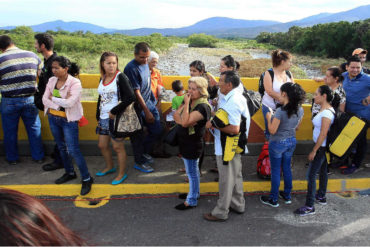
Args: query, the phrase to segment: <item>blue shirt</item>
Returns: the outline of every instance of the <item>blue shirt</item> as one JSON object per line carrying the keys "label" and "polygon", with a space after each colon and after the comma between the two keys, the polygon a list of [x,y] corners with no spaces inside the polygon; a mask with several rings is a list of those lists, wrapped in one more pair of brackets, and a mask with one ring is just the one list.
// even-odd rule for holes
{"label": "blue shirt", "polygon": [[36,85],[37,72],[41,67],[41,61],[35,53],[23,50],[16,47],[8,49],[0,55],[0,90],[3,97],[22,96],[29,96],[35,94],[36,90]]}
{"label": "blue shirt", "polygon": [[139,89],[142,97],[147,105],[148,106],[152,105],[156,105],[156,100],[151,90],[151,77],[149,68],[148,64],[139,64],[134,58],[133,60],[129,62],[126,66],[124,70],[124,74],[128,77],[131,83],[132,87],[134,91],[138,89]]}
{"label": "blue shirt", "polygon": [[361,71],[361,73],[352,79],[349,78],[348,71],[342,74],[344,78],[343,85],[346,95],[346,112],[350,112],[360,117],[370,120],[370,105],[366,106],[362,105],[362,100],[370,95],[370,76]]}

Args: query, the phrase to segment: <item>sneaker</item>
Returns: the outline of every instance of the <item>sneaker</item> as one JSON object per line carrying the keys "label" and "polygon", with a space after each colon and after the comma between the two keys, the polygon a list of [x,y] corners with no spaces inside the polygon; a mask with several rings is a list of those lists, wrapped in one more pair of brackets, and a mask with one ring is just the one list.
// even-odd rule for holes
{"label": "sneaker", "polygon": [[148,154],[143,154],[144,158],[146,159],[148,164],[153,164],[154,162],[154,161],[153,157]]}
{"label": "sneaker", "polygon": [[74,172],[74,174],[64,173],[66,174],[62,174],[64,175],[56,180],[55,181],[56,184],[61,184],[77,178],[77,176]]}
{"label": "sneaker", "polygon": [[291,198],[286,197],[284,192],[283,191],[279,191],[279,198],[283,199],[285,202],[285,204],[291,204],[292,203]]}
{"label": "sneaker", "polygon": [[150,173],[154,171],[154,170],[150,165],[146,164],[141,165],[137,164],[136,165],[135,163],[134,168],[138,170],[146,173]]}
{"label": "sneaker", "polygon": [[365,166],[363,167],[370,168],[370,163],[368,163],[363,165]]}
{"label": "sneaker", "polygon": [[358,168],[356,166],[352,166],[350,167],[349,167],[345,169],[344,169],[340,172],[345,175],[353,174]]}
{"label": "sneaker", "polygon": [[304,206],[294,211],[294,213],[300,216],[304,216],[308,215],[315,214],[315,208],[313,207]]}
{"label": "sneaker", "polygon": [[45,161],[45,159],[43,158],[39,160],[32,159],[33,162],[37,164],[43,164]]}
{"label": "sneaker", "polygon": [[326,197],[319,197],[317,193],[315,197],[317,202],[318,203],[322,205],[326,205],[327,203]]}
{"label": "sneaker", "polygon": [[64,168],[65,167],[61,164],[58,164],[53,162],[53,163],[43,165],[42,168],[45,171],[52,171],[58,169]]}
{"label": "sneaker", "polygon": [[12,166],[15,165],[17,165],[18,161],[8,161],[7,159],[8,164]]}
{"label": "sneaker", "polygon": [[82,185],[80,194],[83,195],[85,195],[89,193],[91,189],[93,183],[93,179],[91,176],[90,179],[86,181],[82,181]]}
{"label": "sneaker", "polygon": [[261,196],[260,199],[260,201],[264,204],[268,205],[272,207],[278,207],[279,205],[277,201],[275,202],[268,196]]}

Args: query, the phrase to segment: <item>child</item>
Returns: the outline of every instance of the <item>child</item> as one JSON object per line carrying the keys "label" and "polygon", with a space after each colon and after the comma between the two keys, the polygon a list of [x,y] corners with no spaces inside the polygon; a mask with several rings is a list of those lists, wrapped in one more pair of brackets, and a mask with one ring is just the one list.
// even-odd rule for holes
{"label": "child", "polygon": [[183,102],[185,93],[182,82],[180,80],[176,80],[172,82],[172,89],[176,94],[176,95],[172,100],[172,111],[166,116],[167,126],[170,128],[175,125],[174,119],[173,116],[174,112],[178,109]]}

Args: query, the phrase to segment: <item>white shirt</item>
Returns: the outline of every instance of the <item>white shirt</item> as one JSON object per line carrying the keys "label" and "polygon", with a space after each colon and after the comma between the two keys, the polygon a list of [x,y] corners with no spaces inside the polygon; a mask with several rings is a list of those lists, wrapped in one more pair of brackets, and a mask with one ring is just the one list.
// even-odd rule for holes
{"label": "white shirt", "polygon": [[[263,104],[268,107],[269,107],[274,110],[276,110],[276,103],[274,99],[265,91],[262,100],[262,104]],[[273,88],[273,91],[277,93],[280,93],[280,90],[281,86],[286,82],[280,81],[278,81],[276,76],[274,76],[274,79],[272,84]],[[287,74],[287,82],[292,82],[290,77]],[[269,73],[268,71],[267,73]]]}
{"label": "white shirt", "polygon": [[[323,119],[324,117],[330,119],[331,121],[330,125],[333,123],[334,119],[334,110],[332,107],[328,109],[326,109],[318,113],[312,120],[313,126],[314,126],[313,135],[313,141],[316,143],[320,133],[322,121],[322,117]],[[324,147],[326,146],[326,137],[325,139],[321,146]]]}
{"label": "white shirt", "polygon": [[[223,97],[219,103],[219,107],[226,111],[228,115],[229,124],[234,125],[240,125],[241,117],[242,115],[247,119],[246,124],[246,135],[248,136],[249,129],[250,123],[250,116],[245,97],[239,92],[239,87],[231,91],[225,96]],[[222,149],[220,137],[220,130],[215,129],[213,133],[215,140],[214,147],[215,145],[215,155],[222,155]],[[248,151],[246,147],[246,154]]]}
{"label": "white shirt", "polygon": [[101,119],[105,119],[109,118],[109,113],[112,108],[118,105],[118,100],[117,83],[117,79],[120,72],[118,72],[114,78],[113,77],[112,81],[105,85],[103,84],[103,80],[101,80],[99,85],[98,88],[98,92],[101,97],[100,106],[99,104],[100,113],[100,117]]}

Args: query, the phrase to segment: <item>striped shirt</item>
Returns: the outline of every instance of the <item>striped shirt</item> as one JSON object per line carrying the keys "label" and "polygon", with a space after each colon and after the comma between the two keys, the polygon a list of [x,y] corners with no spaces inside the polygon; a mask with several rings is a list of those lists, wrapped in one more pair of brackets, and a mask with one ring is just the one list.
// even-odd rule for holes
{"label": "striped shirt", "polygon": [[37,72],[41,67],[41,61],[35,53],[23,50],[16,47],[11,48],[7,49],[4,53],[0,54],[0,91],[3,97],[17,97],[34,95],[36,91],[37,87],[36,80],[37,76]]}

